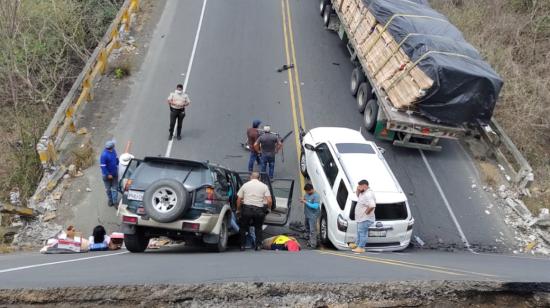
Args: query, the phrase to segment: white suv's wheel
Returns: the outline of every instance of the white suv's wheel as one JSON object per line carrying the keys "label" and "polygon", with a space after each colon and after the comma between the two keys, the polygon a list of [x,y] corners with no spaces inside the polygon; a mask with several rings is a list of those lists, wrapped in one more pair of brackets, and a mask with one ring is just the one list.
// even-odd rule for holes
{"label": "white suv's wheel", "polygon": [[321,243],[326,246],[331,244],[328,236],[328,222],[327,215],[324,209],[322,212],[320,222],[320,235]]}
{"label": "white suv's wheel", "polygon": [[305,153],[302,151],[300,155],[300,171],[302,175],[306,178],[310,178],[309,177],[307,170],[306,160]]}

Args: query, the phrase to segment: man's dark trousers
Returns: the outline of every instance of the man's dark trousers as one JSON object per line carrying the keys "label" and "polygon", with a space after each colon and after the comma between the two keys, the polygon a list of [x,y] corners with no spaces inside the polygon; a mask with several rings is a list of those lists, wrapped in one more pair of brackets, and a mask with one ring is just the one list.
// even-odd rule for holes
{"label": "man's dark trousers", "polygon": [[274,175],[275,161],[275,154],[270,153],[268,154],[262,154],[261,159],[261,172],[263,173],[268,172],[270,178],[272,179]]}
{"label": "man's dark trousers", "polygon": [[170,108],[170,123],[169,130],[170,136],[173,136],[174,128],[177,119],[178,124],[177,125],[177,136],[181,136],[182,124],[183,120],[185,116],[185,110],[183,109],[178,109]]}
{"label": "man's dark trousers", "polygon": [[261,247],[263,239],[263,231],[262,227],[264,222],[266,213],[264,208],[260,207],[247,205],[243,205],[243,206],[239,223],[240,227],[240,234],[241,246],[244,247],[246,243],[246,233],[250,226],[254,226],[255,229],[256,243],[255,242],[256,247]]}

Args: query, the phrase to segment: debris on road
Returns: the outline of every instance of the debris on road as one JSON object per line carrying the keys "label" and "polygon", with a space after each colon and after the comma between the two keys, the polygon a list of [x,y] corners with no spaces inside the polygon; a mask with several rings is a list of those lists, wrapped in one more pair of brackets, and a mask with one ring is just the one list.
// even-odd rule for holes
{"label": "debris on road", "polygon": [[425,245],[425,243],[420,237],[415,235],[414,238],[415,240],[421,247]]}
{"label": "debris on road", "polygon": [[9,193],[10,201],[11,205],[16,206],[17,206],[21,205],[20,194],[19,188],[16,187],[12,189],[13,190]]}
{"label": "debris on road", "polygon": [[86,127],[83,127],[79,129],[77,131],[78,136],[79,135],[83,135],[88,133],[88,131]]}
{"label": "debris on road", "polygon": [[290,63],[292,64],[286,65],[288,64],[283,65],[281,68],[277,69],[277,73],[278,71],[279,73],[289,69],[294,68],[294,64]]}
{"label": "debris on road", "polygon": [[42,221],[45,222],[47,222],[53,219],[57,216],[55,212],[48,212],[42,217]]}

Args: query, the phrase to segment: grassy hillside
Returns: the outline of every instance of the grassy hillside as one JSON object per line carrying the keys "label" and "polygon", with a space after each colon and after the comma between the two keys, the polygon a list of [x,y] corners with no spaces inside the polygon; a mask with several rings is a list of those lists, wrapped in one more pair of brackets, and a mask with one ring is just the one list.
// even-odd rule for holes
{"label": "grassy hillside", "polygon": [[505,84],[495,111],[496,118],[529,161],[535,170],[535,184],[532,189],[533,197],[526,200],[532,209],[543,207],[550,208],[550,0],[429,0],[433,7],[447,16],[464,34],[467,40],[476,47],[503,78]]}
{"label": "grassy hillside", "polygon": [[123,0],[50,0],[46,1],[26,0],[2,0],[0,4],[0,162],[0,198],[5,200],[10,190],[16,187],[20,190],[23,201],[33,193],[37,181],[41,175],[40,165],[35,149],[36,142],[41,136],[54,113],[112,20],[115,16]]}

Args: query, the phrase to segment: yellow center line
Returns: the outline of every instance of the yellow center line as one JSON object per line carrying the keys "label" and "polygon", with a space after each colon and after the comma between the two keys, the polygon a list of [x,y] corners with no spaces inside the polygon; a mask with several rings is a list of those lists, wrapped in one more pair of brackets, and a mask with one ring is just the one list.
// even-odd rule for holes
{"label": "yellow center line", "polygon": [[[456,272],[460,272],[460,273],[476,275],[486,277],[500,277],[497,275],[489,274],[464,270],[460,269],[446,267],[415,263],[404,261],[392,259],[385,259],[369,256],[356,256],[363,259],[371,261],[389,261],[395,263],[420,267],[427,269],[446,270]],[[334,255],[343,256],[351,256],[346,253],[332,252],[324,250],[320,253],[326,253]]]}
{"label": "yellow center line", "polygon": [[304,117],[304,113],[303,109],[301,89],[301,83],[299,77],[299,72],[298,65],[296,57],[294,42],[294,35],[292,25],[292,17],[290,7],[288,0],[286,0],[287,18],[288,16],[289,33],[292,56],[294,66],[296,85],[297,94],[299,111],[301,125],[305,131],[306,127]]}
{"label": "yellow center line", "polygon": [[343,257],[354,259],[376,263],[391,265],[402,267],[411,268],[420,270],[446,274],[450,275],[459,276],[464,276],[464,274],[454,272],[450,271],[428,268],[421,266],[405,264],[394,262],[387,260],[380,259],[380,260],[376,259],[372,259],[369,257],[363,256],[359,256],[348,254],[342,254],[333,252],[325,251],[321,251],[320,254],[326,254]]}
{"label": "yellow center line", "polygon": [[[299,139],[299,129],[298,118],[296,114],[296,103],[294,89],[294,82],[292,74],[292,68],[287,70],[289,82],[290,97],[292,112],[294,131],[297,158],[300,159],[300,151],[301,147]],[[289,49],[289,35],[287,27],[287,17],[285,13],[285,4],[284,0],[281,0],[281,4],[283,23],[283,30],[285,46],[286,60],[289,65],[291,63],[291,59]],[[300,186],[300,190],[304,186],[305,182],[303,176],[299,171]],[[297,63],[294,63],[295,68]]]}

